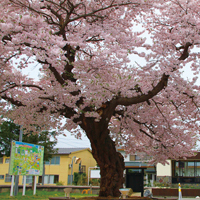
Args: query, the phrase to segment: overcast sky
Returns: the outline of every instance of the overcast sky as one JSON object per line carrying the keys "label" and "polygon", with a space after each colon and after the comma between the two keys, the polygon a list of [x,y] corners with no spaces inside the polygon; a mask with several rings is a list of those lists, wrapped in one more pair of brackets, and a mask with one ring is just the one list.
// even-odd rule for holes
{"label": "overcast sky", "polygon": [[66,132],[67,137],[66,137],[62,135],[58,136],[58,142],[56,146],[56,148],[77,148],[81,147],[86,148],[90,148],[90,142],[86,136],[83,136],[81,140],[79,139],[77,139],[68,132],[68,133]]}

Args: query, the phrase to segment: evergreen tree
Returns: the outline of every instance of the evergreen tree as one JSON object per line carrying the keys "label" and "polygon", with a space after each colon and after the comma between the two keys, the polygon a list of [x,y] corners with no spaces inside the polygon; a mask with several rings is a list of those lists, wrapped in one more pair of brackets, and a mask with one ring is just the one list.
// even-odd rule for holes
{"label": "evergreen tree", "polygon": [[10,156],[11,142],[13,140],[18,141],[19,139],[20,130],[20,126],[10,121],[4,121],[0,126],[0,157],[3,157],[4,155],[8,157]]}
{"label": "evergreen tree", "polygon": [[[57,142],[56,140],[52,140],[50,139],[55,137],[55,133],[53,130],[52,132],[46,131],[42,131],[40,134],[28,133],[23,134],[23,142],[30,143],[38,145],[44,146],[44,161],[46,161],[50,159],[55,152],[56,154],[57,149],[54,148]],[[19,139],[20,130],[20,126],[16,124],[11,121],[4,121],[0,126],[0,157],[4,156],[4,155],[9,157],[10,156],[11,142],[13,140],[18,141]]]}

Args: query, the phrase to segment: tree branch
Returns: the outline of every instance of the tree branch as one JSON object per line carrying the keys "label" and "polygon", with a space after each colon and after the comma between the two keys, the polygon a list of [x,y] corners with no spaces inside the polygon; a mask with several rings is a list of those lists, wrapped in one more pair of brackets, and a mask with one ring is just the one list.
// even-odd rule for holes
{"label": "tree branch", "polygon": [[122,6],[134,5],[136,6],[140,5],[139,3],[127,2],[128,3],[113,4],[113,1],[111,4],[105,7],[100,8],[89,13],[84,13],[86,14],[79,15],[76,17],[72,19],[69,19],[71,20],[65,22],[65,25],[66,27],[67,23],[74,21],[75,21],[81,18],[85,18],[91,16],[95,16],[95,14],[101,11],[102,11],[112,8]]}
{"label": "tree branch", "polygon": [[15,83],[11,84],[13,85],[9,85],[11,86],[1,91],[0,90],[0,94],[1,94],[9,90],[10,89],[12,89],[16,87],[23,87],[36,88],[40,90],[44,90],[39,86],[31,84],[26,84],[18,85]]}
{"label": "tree branch", "polygon": [[166,87],[168,83],[169,75],[163,74],[161,79],[157,85],[150,91],[146,94],[142,94],[135,97],[130,98],[122,97],[117,97],[116,102],[117,105],[121,105],[128,106],[134,104],[141,103],[147,101],[157,95],[160,91]]}
{"label": "tree branch", "polygon": [[14,105],[19,107],[20,106],[24,106],[25,108],[25,105],[20,102],[21,101],[15,100],[12,98],[5,95],[7,94],[5,94],[1,96],[1,98],[13,104]]}
{"label": "tree branch", "polygon": [[189,55],[189,54],[188,50],[191,45],[192,47],[192,43],[188,42],[186,44],[179,47],[176,47],[177,50],[183,49],[183,51],[181,55],[178,60],[185,60]]}

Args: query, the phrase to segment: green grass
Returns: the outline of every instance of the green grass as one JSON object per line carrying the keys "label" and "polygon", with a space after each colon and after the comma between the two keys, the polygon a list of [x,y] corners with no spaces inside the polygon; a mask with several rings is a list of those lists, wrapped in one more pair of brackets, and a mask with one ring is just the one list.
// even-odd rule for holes
{"label": "green grass", "polygon": [[[65,193],[61,191],[43,191],[38,190],[36,191],[36,195],[33,195],[33,191],[31,190],[27,190],[25,196],[22,196],[22,192],[19,192],[17,196],[10,196],[10,192],[4,192],[0,193],[0,199],[3,200],[11,199],[18,200],[48,200],[50,196],[51,197],[64,197],[65,195]],[[98,195],[86,194],[76,193],[72,193],[71,192],[70,197],[79,198],[90,196],[96,196]]]}

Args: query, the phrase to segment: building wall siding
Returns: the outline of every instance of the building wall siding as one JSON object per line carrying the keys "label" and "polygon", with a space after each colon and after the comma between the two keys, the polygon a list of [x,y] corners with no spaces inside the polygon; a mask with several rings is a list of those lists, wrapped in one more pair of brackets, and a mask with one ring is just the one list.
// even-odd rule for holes
{"label": "building wall siding", "polygon": [[[59,175],[59,182],[61,182],[65,185],[69,184],[68,183],[68,175],[71,175],[71,168],[69,168],[69,166],[72,162],[72,158],[75,156],[81,158],[81,165],[85,165],[86,167],[86,174],[88,177],[88,168],[90,167],[94,167],[96,166],[96,162],[91,153],[88,149],[86,149],[82,150],[73,152],[70,154],[61,154],[59,155],[57,154],[53,156],[60,156],[60,164],[45,164],[45,175]],[[9,163],[5,163],[6,158],[10,158],[4,156],[3,158],[3,162],[4,163],[0,164],[0,175],[4,175],[4,179],[0,179],[0,185],[11,185],[11,182],[5,182],[6,173],[7,175],[8,173],[9,167]],[[75,172],[79,172],[79,164],[75,164],[73,161],[73,173]],[[22,183],[23,176],[19,176],[19,185],[23,184]],[[36,182],[38,183],[38,177]]]}
{"label": "building wall siding", "polygon": [[158,176],[162,177],[167,176],[172,176],[172,169],[171,160],[167,160],[167,162],[170,164],[161,165],[163,164],[158,163],[156,167],[157,175]]}

